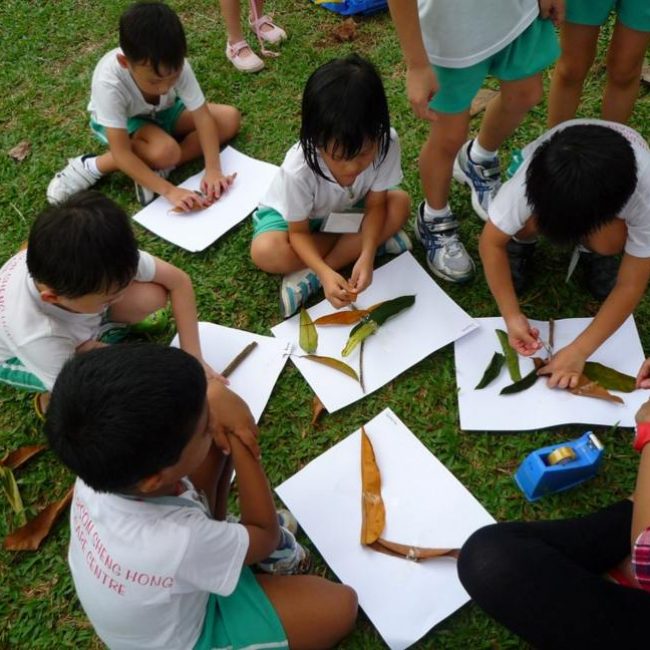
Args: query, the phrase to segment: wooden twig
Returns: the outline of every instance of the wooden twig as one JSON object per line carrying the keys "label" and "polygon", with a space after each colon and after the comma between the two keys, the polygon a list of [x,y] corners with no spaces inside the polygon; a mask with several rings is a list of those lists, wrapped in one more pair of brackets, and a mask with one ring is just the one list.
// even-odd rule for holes
{"label": "wooden twig", "polygon": [[221,373],[223,377],[228,378],[239,366],[250,354],[257,346],[257,341],[252,341],[238,354],[234,358],[224,369]]}
{"label": "wooden twig", "polygon": [[554,348],[554,329],[555,323],[553,318],[552,318],[550,319],[549,320],[549,340],[548,342],[551,349],[552,352]]}

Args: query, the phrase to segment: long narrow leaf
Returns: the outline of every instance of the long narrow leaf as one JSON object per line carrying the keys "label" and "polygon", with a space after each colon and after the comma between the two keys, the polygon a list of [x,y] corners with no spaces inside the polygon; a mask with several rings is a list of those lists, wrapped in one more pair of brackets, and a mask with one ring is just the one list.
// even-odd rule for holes
{"label": "long narrow leaf", "polygon": [[497,328],[496,333],[502,348],[505,358],[507,367],[512,381],[516,383],[522,379],[518,356],[515,350],[510,346],[507,333]]}
{"label": "long narrow leaf", "polygon": [[579,377],[577,386],[569,391],[575,395],[591,397],[608,401],[624,404],[623,399],[619,396],[613,395],[597,382],[591,380],[583,374]]}
{"label": "long narrow leaf", "polygon": [[606,389],[628,393],[636,390],[636,381],[634,377],[622,373],[612,368],[596,362],[589,361],[585,363],[583,374],[592,381],[596,382]]}
{"label": "long narrow leaf", "polygon": [[498,376],[505,361],[505,356],[497,352],[495,352],[484,373],[480,381],[475,388],[475,390],[482,389],[491,383]]}
{"label": "long narrow leaf", "polygon": [[12,470],[7,467],[0,467],[0,483],[3,491],[12,509],[16,514],[20,523],[23,524],[26,520],[22,498]]}
{"label": "long narrow leaf", "polygon": [[318,343],[318,334],[310,315],[304,308],[301,308],[300,314],[299,337],[299,344],[302,349],[309,354],[310,354],[316,351]]}
{"label": "long narrow leaf", "polygon": [[349,376],[357,381],[360,381],[357,372],[347,364],[335,358],[311,354],[300,357],[301,358],[323,364],[339,371]]}
{"label": "long narrow leaf", "polygon": [[314,325],[320,326],[335,325],[348,325],[356,323],[371,312],[369,310],[359,309],[355,311],[343,310],[322,316],[314,321]]}
{"label": "long narrow leaf", "polygon": [[0,460],[0,465],[1,465],[10,469],[16,469],[25,463],[34,456],[47,448],[46,444],[36,445],[24,446],[6,455],[4,459]]}

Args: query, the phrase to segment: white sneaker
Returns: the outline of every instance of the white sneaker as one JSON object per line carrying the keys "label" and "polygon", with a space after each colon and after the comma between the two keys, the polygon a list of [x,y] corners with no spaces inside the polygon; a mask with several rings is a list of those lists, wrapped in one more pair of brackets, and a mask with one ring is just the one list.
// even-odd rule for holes
{"label": "white sneaker", "polygon": [[320,281],[315,273],[309,269],[304,269],[285,275],[282,280],[280,295],[280,310],[284,318],[287,318],[294,314],[308,299],[312,295],[320,289],[321,285]]}
{"label": "white sneaker", "polygon": [[85,154],[68,160],[68,164],[59,172],[53,177],[48,186],[46,194],[48,202],[53,205],[57,205],[62,203],[75,194],[92,187],[102,176],[96,176],[85,168],[83,161],[89,154]]}
{"label": "white sneaker", "polygon": [[[152,202],[158,195],[151,189],[134,181],[136,197],[141,206],[145,206]],[[151,170],[163,179],[167,179],[175,167],[170,167],[165,169]]]}
{"label": "white sneaker", "polygon": [[390,255],[399,255],[404,252],[412,250],[412,244],[410,239],[406,232],[400,229],[396,234],[391,237],[378,247],[376,254],[378,256],[387,254]]}

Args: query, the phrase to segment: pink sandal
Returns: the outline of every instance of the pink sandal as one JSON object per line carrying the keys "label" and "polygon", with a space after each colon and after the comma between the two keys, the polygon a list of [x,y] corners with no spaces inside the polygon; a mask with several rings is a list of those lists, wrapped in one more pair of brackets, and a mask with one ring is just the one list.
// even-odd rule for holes
{"label": "pink sandal", "polygon": [[[287,34],[283,29],[274,23],[269,15],[264,15],[253,20],[249,20],[249,25],[258,38],[273,45],[280,43],[282,41],[287,39]],[[261,28],[268,25],[271,29],[265,30]]]}
{"label": "pink sandal", "polygon": [[[252,49],[245,40],[243,40],[233,44],[227,43],[226,50],[226,56],[236,69],[242,72],[251,73],[259,71],[264,68],[264,62]],[[242,51],[246,49],[250,50],[248,54],[242,55]]]}

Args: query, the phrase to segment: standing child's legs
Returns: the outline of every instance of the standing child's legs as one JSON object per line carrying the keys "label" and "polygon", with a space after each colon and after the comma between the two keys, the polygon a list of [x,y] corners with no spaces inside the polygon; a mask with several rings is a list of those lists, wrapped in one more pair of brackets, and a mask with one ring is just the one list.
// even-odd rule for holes
{"label": "standing child's legs", "polygon": [[602,107],[602,119],[626,123],[631,115],[639,90],[642,68],[645,57],[645,53],[650,43],[650,31],[638,31],[625,26],[619,20],[616,24],[607,55],[607,80]]}
{"label": "standing child's legs", "polygon": [[548,126],[552,127],[566,120],[574,118],[580,102],[584,81],[595,57],[600,27],[591,25],[587,25],[565,22],[560,29],[561,55],[553,72],[549,95],[548,118]]}
{"label": "standing child's legs", "polygon": [[316,576],[275,576],[257,575],[257,579],[277,613],[289,641],[289,647],[293,650],[320,650],[333,647],[352,631],[357,617],[357,597],[353,589],[345,585],[335,583]]}

